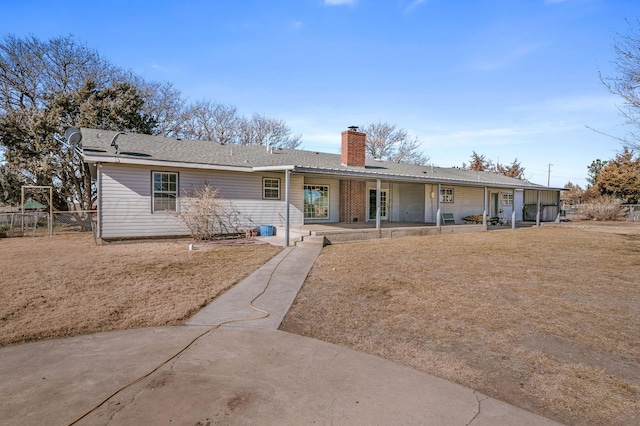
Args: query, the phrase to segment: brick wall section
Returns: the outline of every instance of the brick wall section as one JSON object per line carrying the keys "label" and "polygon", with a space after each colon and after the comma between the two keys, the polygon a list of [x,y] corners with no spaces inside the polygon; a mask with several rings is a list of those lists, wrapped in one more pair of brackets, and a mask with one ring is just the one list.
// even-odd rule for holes
{"label": "brick wall section", "polygon": [[346,130],[341,133],[342,138],[341,155],[341,161],[343,165],[363,167],[365,166],[365,156],[366,134],[364,133],[351,130]]}
{"label": "brick wall section", "polygon": [[340,198],[339,221],[344,223],[361,222],[366,222],[367,208],[366,183],[365,181],[350,180],[340,180]]}

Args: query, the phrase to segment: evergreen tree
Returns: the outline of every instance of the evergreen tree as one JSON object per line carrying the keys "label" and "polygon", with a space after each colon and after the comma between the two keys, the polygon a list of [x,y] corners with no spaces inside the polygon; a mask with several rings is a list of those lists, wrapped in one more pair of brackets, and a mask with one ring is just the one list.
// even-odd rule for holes
{"label": "evergreen tree", "polygon": [[623,203],[637,204],[640,199],[640,157],[636,156],[633,150],[625,146],[622,152],[604,166],[598,175],[596,187],[602,195],[610,195],[618,199]]}

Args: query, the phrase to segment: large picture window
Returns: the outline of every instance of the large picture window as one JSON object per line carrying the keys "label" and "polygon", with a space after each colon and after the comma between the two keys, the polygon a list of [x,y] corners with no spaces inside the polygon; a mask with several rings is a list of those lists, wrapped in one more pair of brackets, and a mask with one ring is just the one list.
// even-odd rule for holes
{"label": "large picture window", "polygon": [[263,178],[263,199],[267,199],[280,200],[280,179],[274,178]]}
{"label": "large picture window", "polygon": [[304,185],[304,219],[329,219],[329,186],[321,185]]}
{"label": "large picture window", "polygon": [[454,201],[454,192],[453,188],[442,188],[441,190],[440,197],[440,201],[443,203],[453,203]]}
{"label": "large picture window", "polygon": [[177,212],[178,185],[178,173],[168,172],[152,172],[153,185],[152,186],[152,212]]}

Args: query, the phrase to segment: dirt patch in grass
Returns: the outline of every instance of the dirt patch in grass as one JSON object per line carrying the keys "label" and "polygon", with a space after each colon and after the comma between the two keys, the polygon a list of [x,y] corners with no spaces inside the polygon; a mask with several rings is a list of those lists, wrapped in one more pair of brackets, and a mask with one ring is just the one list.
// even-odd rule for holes
{"label": "dirt patch in grass", "polygon": [[188,242],[143,242],[96,246],[90,234],[69,233],[50,237],[0,239],[0,346],[23,342],[104,331],[142,327],[181,324],[209,302],[273,257],[281,249],[268,245],[200,246],[198,250],[188,251]]}
{"label": "dirt patch in grass", "polygon": [[280,329],[335,343],[389,359],[456,382],[531,411],[571,424],[639,424],[640,417],[640,226],[598,228],[569,228],[560,226],[484,233],[417,237],[328,246],[323,250]]}

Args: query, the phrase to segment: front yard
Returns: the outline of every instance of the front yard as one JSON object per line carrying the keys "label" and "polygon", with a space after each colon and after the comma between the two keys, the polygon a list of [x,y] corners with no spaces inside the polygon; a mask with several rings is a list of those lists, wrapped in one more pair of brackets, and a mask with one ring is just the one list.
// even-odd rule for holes
{"label": "front yard", "polygon": [[336,245],[325,247],[280,329],[331,342],[392,360],[459,383],[531,411],[572,424],[640,424],[640,227],[609,226],[601,228],[546,227],[511,231],[408,238]]}
{"label": "front yard", "polygon": [[[420,237],[341,244],[325,247],[283,324],[283,330],[325,340],[396,361],[470,387],[523,408],[571,424],[640,424],[640,226],[627,226],[617,226],[570,228],[562,226],[479,233]],[[280,249],[265,245],[212,246],[189,252],[186,242],[147,242],[96,247],[90,235],[71,233],[52,237],[0,239],[0,346],[50,338],[119,329],[183,323],[199,309],[275,255]]]}
{"label": "front yard", "polygon": [[280,249],[267,245],[208,246],[189,252],[187,242],[143,242],[102,246],[96,246],[90,233],[73,232],[50,237],[0,238],[0,346],[37,340],[120,329],[180,324],[227,289],[248,275],[276,254]]}

